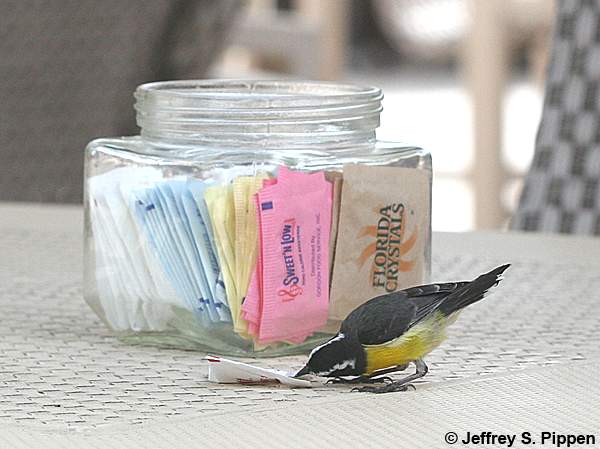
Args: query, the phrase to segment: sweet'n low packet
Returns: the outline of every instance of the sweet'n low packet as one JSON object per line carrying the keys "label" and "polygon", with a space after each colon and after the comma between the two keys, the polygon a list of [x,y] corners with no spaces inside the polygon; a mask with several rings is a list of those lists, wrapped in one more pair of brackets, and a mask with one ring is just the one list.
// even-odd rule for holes
{"label": "sweet'n low packet", "polygon": [[256,196],[260,237],[259,241],[260,257],[256,272],[257,279],[249,292],[249,305],[244,308],[247,317],[259,319],[251,328],[256,331],[258,343],[263,344],[279,341],[299,343],[326,324],[328,312],[329,294],[329,243],[331,223],[332,184],[325,179],[323,172],[309,174],[280,167],[277,182],[263,187]]}

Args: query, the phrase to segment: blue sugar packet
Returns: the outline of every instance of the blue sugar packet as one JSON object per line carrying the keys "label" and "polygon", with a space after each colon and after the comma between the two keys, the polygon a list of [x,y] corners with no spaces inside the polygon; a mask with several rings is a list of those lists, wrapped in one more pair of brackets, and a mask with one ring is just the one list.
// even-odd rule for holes
{"label": "blue sugar packet", "polygon": [[[221,270],[219,264],[214,242],[211,222],[206,220],[208,213],[203,214],[194,196],[194,192],[199,192],[203,189],[201,181],[188,181],[186,188],[181,198],[183,206],[194,236],[210,285],[216,303],[221,303],[224,307],[228,307]],[[203,200],[201,205],[206,209],[206,206]]]}
{"label": "blue sugar packet", "polygon": [[213,256],[218,266],[217,248],[210,216],[204,197],[204,193],[207,188],[213,186],[214,183],[206,181],[205,182],[195,181],[190,181],[190,186],[188,189],[195,202],[208,235]]}
{"label": "blue sugar packet", "polygon": [[199,252],[192,235],[191,229],[184,211],[178,200],[181,196],[182,190],[182,186],[176,180],[158,184],[156,190],[165,207],[166,217],[170,226],[170,230],[178,244],[179,253],[183,256],[182,261],[186,265],[187,272],[192,280],[195,289],[200,292],[201,297],[207,309],[211,321],[220,321],[221,319],[218,313],[213,299],[213,295],[206,279],[205,271],[200,258]]}
{"label": "blue sugar packet", "polygon": [[207,226],[190,188],[203,190],[202,182],[196,181],[170,180],[157,183],[154,186],[134,191],[135,203],[135,218],[140,222],[151,245],[156,252],[160,263],[169,280],[177,292],[198,315],[208,322],[231,322],[231,313],[227,304],[218,262],[211,237],[212,233],[211,224]]}
{"label": "blue sugar packet", "polygon": [[212,263],[216,267],[217,273],[217,278],[215,288],[215,297],[229,306],[223,277],[222,268],[218,261],[218,254],[215,241],[212,221],[204,198],[205,189],[213,185],[213,182],[206,181],[202,182],[198,181],[189,181],[188,190],[192,197],[198,210],[200,218],[202,222],[202,227],[206,234],[205,240],[209,242],[205,245],[209,253]]}
{"label": "blue sugar packet", "polygon": [[161,224],[164,220],[159,212],[160,205],[152,195],[152,189],[140,189],[133,192],[135,200],[135,215],[145,231],[146,236],[151,245],[155,250],[161,265],[167,277],[178,294],[183,298],[189,309],[193,310],[200,316],[204,315],[204,311],[202,306],[198,304],[192,290],[178,261],[179,258],[169,239],[168,234],[163,228]]}
{"label": "blue sugar packet", "polygon": [[231,314],[225,299],[224,290],[218,284],[220,271],[216,256],[213,252],[213,247],[205,224],[193,198],[187,186],[182,186],[181,195],[178,197],[189,227],[190,232],[199,256],[209,288],[211,292],[211,297],[215,307],[222,321],[231,321]]}
{"label": "blue sugar packet", "polygon": [[208,315],[207,299],[203,297],[198,285],[194,281],[193,276],[186,262],[184,253],[173,223],[165,204],[158,192],[158,188],[148,188],[146,192],[153,205],[153,209],[149,213],[156,218],[156,223],[164,245],[169,253],[172,266],[185,292],[186,296],[193,306],[203,319],[211,321]]}
{"label": "blue sugar packet", "polygon": [[169,183],[169,187],[174,194],[181,217],[183,217],[192,245],[196,252],[203,275],[210,293],[211,304],[215,309],[221,321],[231,322],[231,313],[225,298],[224,290],[218,286],[218,276],[220,271],[216,255],[213,251],[214,243],[210,241],[210,237],[206,226],[189,190],[190,181],[187,182]]}

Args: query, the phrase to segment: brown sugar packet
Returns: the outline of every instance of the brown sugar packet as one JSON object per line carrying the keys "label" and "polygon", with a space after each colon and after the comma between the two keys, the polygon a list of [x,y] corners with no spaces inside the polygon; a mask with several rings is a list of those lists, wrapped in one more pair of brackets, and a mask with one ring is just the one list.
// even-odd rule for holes
{"label": "brown sugar packet", "polygon": [[335,252],[335,246],[337,239],[338,228],[342,186],[343,180],[343,176],[341,172],[327,171],[325,175],[326,180],[332,183],[332,219],[330,237],[329,267],[330,273],[330,280],[332,277],[333,267],[333,263]]}
{"label": "brown sugar packet", "polygon": [[[343,182],[343,173],[334,171],[325,171],[325,178],[332,183],[332,216],[330,236],[329,257],[329,279],[333,279],[333,264],[335,255],[340,211],[342,186]],[[321,332],[334,334],[338,332],[341,322],[340,320],[333,320],[330,318]]]}
{"label": "brown sugar packet", "polygon": [[430,239],[430,179],[428,173],[417,169],[398,167],[385,167],[350,164],[344,166],[338,230],[331,288],[329,320],[342,320],[356,307],[374,297],[423,283],[425,275],[425,257]]}

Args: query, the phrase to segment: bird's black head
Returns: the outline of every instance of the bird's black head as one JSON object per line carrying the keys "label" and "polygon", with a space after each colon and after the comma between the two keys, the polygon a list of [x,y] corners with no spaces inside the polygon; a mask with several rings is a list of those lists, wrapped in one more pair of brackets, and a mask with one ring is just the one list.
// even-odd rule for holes
{"label": "bird's black head", "polygon": [[308,374],[327,377],[352,376],[357,376],[364,373],[366,361],[364,350],[357,340],[340,333],[325,343],[313,349],[309,356],[308,362],[296,375],[296,377]]}

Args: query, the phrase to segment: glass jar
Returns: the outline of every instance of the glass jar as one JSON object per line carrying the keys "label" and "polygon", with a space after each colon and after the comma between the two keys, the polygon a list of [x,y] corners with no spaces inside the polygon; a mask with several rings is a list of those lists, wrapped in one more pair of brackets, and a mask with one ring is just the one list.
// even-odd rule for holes
{"label": "glass jar", "polygon": [[140,85],[135,92],[139,136],[96,139],[87,146],[85,160],[85,300],[105,323],[126,342],[192,349],[228,355],[283,355],[306,351],[336,332],[342,319],[356,306],[375,296],[425,282],[430,270],[431,202],[431,159],[429,153],[417,147],[376,140],[382,96],[378,88],[312,82],[207,80],[160,82]]}

